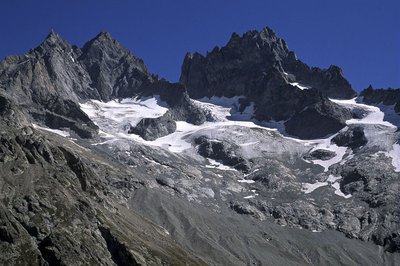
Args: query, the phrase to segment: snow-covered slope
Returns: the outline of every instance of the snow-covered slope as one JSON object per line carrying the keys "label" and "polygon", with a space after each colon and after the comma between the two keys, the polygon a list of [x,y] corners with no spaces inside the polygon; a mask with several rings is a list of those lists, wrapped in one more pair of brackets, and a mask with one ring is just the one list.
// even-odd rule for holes
{"label": "snow-covered slope", "polygon": [[364,127],[364,133],[368,140],[368,146],[373,147],[379,147],[385,154],[391,158],[392,164],[396,171],[400,173],[400,152],[399,145],[396,138],[396,133],[400,124],[400,116],[394,112],[393,107],[383,105],[375,106],[359,103],[356,98],[349,100],[337,100],[331,99],[331,101],[354,110],[355,109],[363,110],[365,114],[362,118],[352,119],[345,122],[349,125],[359,125]]}
{"label": "snow-covered slope", "polygon": [[[333,165],[344,161],[350,153],[346,155],[347,147],[340,147],[331,141],[337,134],[322,139],[310,140],[306,141],[282,135],[282,123],[259,123],[253,119],[254,105],[250,104],[243,112],[239,112],[240,101],[245,97],[239,96],[231,98],[221,97],[204,98],[192,101],[198,106],[209,113],[215,122],[207,122],[201,125],[193,125],[183,121],[176,121],[177,128],[175,132],[153,141],[147,141],[135,134],[128,134],[128,130],[131,125],[135,125],[143,118],[153,118],[161,116],[168,110],[168,105],[160,100],[159,97],[146,98],[124,99],[120,101],[111,101],[106,103],[93,100],[80,105],[82,109],[99,127],[101,131],[101,135],[105,140],[99,143],[111,143],[121,139],[127,139],[151,146],[164,148],[170,152],[179,153],[185,152],[189,154],[193,154],[193,138],[203,135],[213,139],[231,140],[240,147],[242,155],[247,158],[259,157],[263,154],[281,154],[285,153],[300,156],[305,153],[321,149],[334,152],[335,156],[327,160],[315,159],[306,161],[322,166],[325,172]],[[386,136],[390,139],[397,127],[393,124],[384,120],[385,114],[377,107],[357,103],[356,99],[348,100],[340,100],[330,99],[334,102],[353,110],[357,109],[365,113],[363,118],[347,120],[348,125],[358,124],[380,126],[384,127],[382,132],[387,132]],[[394,141],[385,153],[392,158],[393,166],[398,167],[399,150]],[[388,140],[383,141],[374,138],[375,130],[366,128],[366,135],[375,146],[381,143],[387,144]]]}

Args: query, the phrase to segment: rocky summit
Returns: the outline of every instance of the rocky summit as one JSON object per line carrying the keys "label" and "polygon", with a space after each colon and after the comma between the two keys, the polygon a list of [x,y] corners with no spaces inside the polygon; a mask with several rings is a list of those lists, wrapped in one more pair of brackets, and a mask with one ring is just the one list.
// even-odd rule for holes
{"label": "rocky summit", "polygon": [[0,265],[400,265],[400,90],[367,88],[358,96],[337,65],[324,69],[311,67],[300,61],[286,43],[268,28],[239,35],[234,33],[224,47],[216,47],[205,55],[195,53],[184,56],[180,83],[171,83],[150,72],[144,62],[104,31],[80,48],[70,44],[52,31],[39,46],[22,55],[6,57],[0,64]]}

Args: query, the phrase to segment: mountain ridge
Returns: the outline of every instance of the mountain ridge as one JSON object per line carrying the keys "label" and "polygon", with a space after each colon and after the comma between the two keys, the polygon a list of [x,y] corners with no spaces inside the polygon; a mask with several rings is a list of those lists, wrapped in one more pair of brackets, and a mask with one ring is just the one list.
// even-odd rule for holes
{"label": "mountain ridge", "polygon": [[227,46],[215,49],[206,56],[194,55],[183,62],[182,83],[170,83],[149,72],[144,62],[103,31],[80,48],[69,44],[52,31],[39,46],[25,55],[9,57],[0,62],[0,246],[5,252],[0,255],[0,261],[10,264],[30,262],[39,265],[86,263],[90,262],[108,265],[141,264],[157,265],[228,264],[233,265],[274,263],[288,265],[330,264],[397,265],[400,260],[399,213],[400,156],[399,135],[400,117],[396,107],[397,91],[365,90],[358,99],[338,68],[333,66],[326,70],[314,69],[297,60],[295,55],[271,29],[250,31],[242,36],[234,34]]}

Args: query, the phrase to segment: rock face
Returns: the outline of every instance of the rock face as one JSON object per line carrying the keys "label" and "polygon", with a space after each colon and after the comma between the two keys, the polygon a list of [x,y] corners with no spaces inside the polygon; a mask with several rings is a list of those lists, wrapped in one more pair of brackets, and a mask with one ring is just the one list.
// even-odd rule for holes
{"label": "rock face", "polygon": [[368,104],[377,104],[381,103],[385,105],[392,105],[394,106],[394,110],[398,113],[400,113],[400,89],[373,89],[371,85],[367,89],[363,90],[359,95],[363,97],[363,101]]}
{"label": "rock face", "polygon": [[368,141],[365,136],[363,127],[353,126],[344,132],[339,133],[339,134],[332,139],[332,142],[338,145],[339,146],[345,146],[354,149],[358,148],[366,144]]}
{"label": "rock face", "polygon": [[198,53],[186,55],[182,68],[181,82],[187,86],[190,96],[195,98],[208,97],[215,95],[220,96],[248,95],[259,96],[289,82],[295,82],[319,89],[324,95],[335,98],[350,98],[356,94],[344,77],[341,70],[336,65],[324,70],[309,67],[297,59],[294,52],[290,51],[285,41],[277,36],[270,28],[264,28],[261,32],[250,31],[241,36],[234,33],[226,46],[221,48],[216,47],[204,57]]}
{"label": "rock face", "polygon": [[209,158],[220,161],[224,164],[232,167],[240,171],[248,172],[250,168],[249,163],[237,153],[238,149],[235,144],[224,141],[220,141],[212,140],[204,136],[195,139],[195,144],[197,145],[197,149],[198,153],[204,157]]}
{"label": "rock face", "polygon": [[336,104],[328,100],[322,100],[322,101],[307,107],[301,111],[293,115],[285,124],[286,131],[290,134],[297,136],[304,139],[315,139],[319,137],[324,137],[345,127],[346,123],[345,121],[352,118],[352,114],[350,110],[340,107]]}
{"label": "rock face", "polygon": [[[255,117],[259,120],[266,120],[285,121],[296,115],[301,117],[307,115],[311,116],[308,120],[315,120],[320,115],[333,119],[332,124],[327,126],[325,132],[318,129],[314,129],[314,134],[320,137],[329,133],[333,133],[339,126],[343,126],[343,121],[337,121],[337,117],[324,108],[301,114],[304,109],[316,105],[324,105],[325,97],[338,98],[353,98],[356,94],[344,77],[340,68],[333,66],[325,70],[309,67],[296,58],[295,54],[289,50],[284,40],[276,36],[272,29],[266,28],[260,32],[254,31],[247,32],[242,37],[234,33],[226,46],[221,48],[216,47],[204,57],[198,53],[192,55],[187,53],[182,66],[182,73],[180,81],[187,87],[190,97],[197,98],[216,96],[221,97],[246,96],[248,102],[254,102],[256,106]],[[297,133],[292,124],[289,129],[294,135],[302,137],[306,134],[302,132]],[[339,110],[342,108],[335,105],[335,109]]]}
{"label": "rock face", "polygon": [[[114,197],[111,192],[114,182],[124,180],[130,174],[114,164],[110,164],[105,157],[95,159],[90,151],[80,146],[50,135],[44,135],[33,129],[13,102],[0,96],[1,115],[0,120],[2,131],[0,135],[0,185],[2,189],[0,205],[0,246],[1,250],[0,261],[2,265],[23,265],[28,263],[34,265],[65,265],[80,264],[125,265],[158,264],[162,263],[173,264],[179,263],[202,264],[201,260],[187,253],[167,239],[160,228],[124,209],[118,202],[118,196]],[[118,218],[113,216],[118,209]],[[111,180],[107,175],[112,175]]]}
{"label": "rock face", "polygon": [[79,51],[64,41],[56,33],[50,33],[42,44],[25,55],[8,57],[0,63],[0,90],[5,92],[24,109],[37,119],[39,119],[55,128],[66,127],[74,128],[81,137],[92,137],[96,134],[97,128],[90,120],[85,113],[81,111],[77,103],[80,97],[93,98],[98,98],[98,92],[89,86],[90,82],[82,67],[74,62],[76,55]]}
{"label": "rock face", "polygon": [[82,49],[67,43],[57,34],[51,31],[42,44],[25,55],[8,57],[0,63],[0,90],[5,91],[39,122],[53,129],[69,128],[83,138],[91,138],[97,135],[97,127],[79,107],[79,102],[91,99],[106,101],[116,98],[123,98],[144,95],[160,94],[162,99],[172,106],[173,118],[195,123],[201,123],[206,120],[205,115],[191,103],[185,89],[180,85],[161,80],[150,74],[143,62],[111,37],[109,33],[102,32],[93,39],[85,44]]}
{"label": "rock face", "polygon": [[189,123],[197,125],[201,124],[210,119],[207,115],[205,111],[195,106],[189,97],[185,88],[181,84],[177,83],[170,83],[164,80],[159,80],[159,81],[152,83],[145,88],[141,95],[147,96],[154,95],[160,95],[160,99],[166,102],[170,106],[169,112],[169,116],[176,121],[185,121]]}
{"label": "rock face", "polygon": [[105,101],[109,101],[112,97],[121,98],[131,97],[140,91],[148,81],[151,83],[154,79],[148,71],[142,60],[136,57],[128,50],[112,38],[110,34],[106,32],[102,32],[92,40],[86,43],[80,52],[78,59],[87,71],[91,79],[91,87],[96,88],[101,100]]}
{"label": "rock face", "polygon": [[176,128],[176,124],[174,120],[170,118],[169,114],[156,118],[145,118],[140,121],[135,127],[131,127],[128,133],[132,134],[136,134],[142,137],[143,139],[151,141],[175,132]]}
{"label": "rock face", "polygon": [[315,160],[316,159],[323,160],[323,161],[331,159],[336,156],[336,153],[332,151],[328,150],[321,149],[317,149],[317,150],[312,151],[309,155],[304,158],[307,159],[311,159]]}

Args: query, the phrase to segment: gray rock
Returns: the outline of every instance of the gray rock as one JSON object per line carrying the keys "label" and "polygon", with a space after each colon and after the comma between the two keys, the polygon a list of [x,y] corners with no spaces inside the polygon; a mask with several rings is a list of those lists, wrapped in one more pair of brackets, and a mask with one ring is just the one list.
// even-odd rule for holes
{"label": "gray rock", "polygon": [[101,100],[108,101],[112,98],[124,98],[131,97],[139,92],[147,83],[151,83],[154,79],[148,71],[142,60],[134,56],[130,51],[125,48],[117,41],[113,39],[109,33],[102,32],[84,45],[80,52],[79,61],[84,67],[91,78],[91,82],[90,86],[97,90]]}
{"label": "gray rock", "polygon": [[375,89],[370,85],[369,87],[361,92],[360,95],[365,103],[370,104],[377,104],[381,103],[385,105],[394,105],[394,110],[398,113],[400,113],[400,89]]}
{"label": "gray rock", "polygon": [[221,162],[225,165],[231,166],[238,170],[245,172],[249,172],[250,168],[249,162],[238,154],[238,148],[235,144],[224,141],[216,140],[212,140],[205,136],[202,136],[195,139],[194,141],[197,148],[198,153],[204,157],[213,159]]}
{"label": "gray rock", "polygon": [[[261,32],[249,31],[241,37],[234,33],[227,45],[221,48],[216,48],[205,56],[196,53],[193,55],[187,54],[182,66],[182,74],[180,80],[188,89],[189,95],[194,98],[217,96],[224,96],[228,97],[245,95],[248,102],[254,102],[256,107],[255,118],[259,120],[273,120],[277,121],[290,119],[295,116],[294,121],[286,125],[292,135],[306,138],[321,137],[334,132],[343,127],[344,121],[339,119],[334,113],[332,109],[328,110],[317,106],[328,106],[326,97],[341,98],[350,98],[355,96],[356,94],[342,74],[340,68],[333,66],[326,70],[309,67],[297,59],[293,52],[289,51],[285,41],[277,36],[270,28],[264,28]],[[302,90],[288,83],[297,82],[314,89]],[[296,127],[306,120],[313,126],[313,130]],[[339,106],[334,106],[340,112],[344,113]]]}
{"label": "gray rock", "polygon": [[350,126],[348,130],[341,132],[336,136],[331,141],[339,146],[344,146],[349,147],[353,149],[359,148],[366,144],[368,141],[365,136],[363,127],[357,126]]}
{"label": "gray rock", "polygon": [[140,121],[136,126],[130,128],[128,133],[132,134],[136,134],[142,137],[143,139],[151,141],[175,132],[176,128],[176,124],[174,120],[171,119],[168,113],[167,114],[157,118],[145,118]]}
{"label": "gray rock", "polygon": [[[112,191],[116,180],[124,181],[130,172],[100,153],[95,155],[87,149],[53,135],[44,135],[35,130],[23,130],[29,126],[27,120],[11,124],[3,123],[7,118],[6,113],[12,111],[13,103],[0,97],[2,115],[0,119],[2,130],[0,134],[0,184],[3,189],[0,207],[0,264],[5,265],[27,264],[43,265],[100,264],[104,265],[127,264],[186,264],[205,265],[200,259],[187,253],[165,236],[160,227],[154,225],[122,206],[119,201],[121,194],[116,195]],[[19,110],[15,110],[14,114],[18,116]]]}
{"label": "gray rock", "polygon": [[328,160],[336,156],[336,153],[332,151],[328,150],[320,149],[318,149],[311,152],[311,153],[304,157],[305,159],[310,160]]}
{"label": "gray rock", "polygon": [[285,124],[286,132],[304,139],[315,139],[319,137],[323,137],[337,132],[346,126],[346,120],[352,118],[352,114],[351,111],[336,104],[328,100],[323,100],[308,107],[297,113],[289,120]]}

